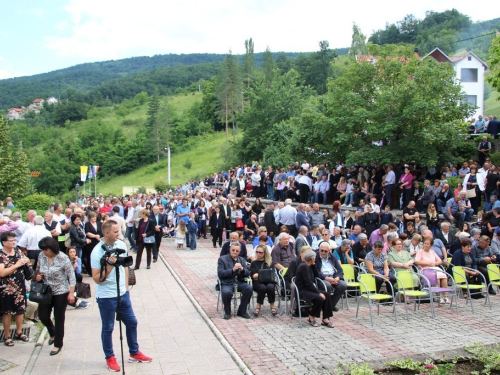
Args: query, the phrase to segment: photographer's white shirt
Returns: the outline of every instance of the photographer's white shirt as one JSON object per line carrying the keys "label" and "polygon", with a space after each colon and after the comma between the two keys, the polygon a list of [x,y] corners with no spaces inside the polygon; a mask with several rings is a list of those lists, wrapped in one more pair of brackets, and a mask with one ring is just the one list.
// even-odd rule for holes
{"label": "photographer's white shirt", "polygon": [[[105,280],[99,284],[96,284],[96,298],[117,298],[116,270],[114,267]],[[91,268],[101,270],[101,259],[104,255],[105,251],[101,246],[105,243],[101,240],[94,248],[91,254]],[[123,266],[119,266],[120,280],[120,294],[121,296],[126,293],[125,272]],[[112,248],[116,248],[125,250],[125,254],[120,254],[120,257],[127,257],[127,248],[124,242],[120,240],[117,240]]]}

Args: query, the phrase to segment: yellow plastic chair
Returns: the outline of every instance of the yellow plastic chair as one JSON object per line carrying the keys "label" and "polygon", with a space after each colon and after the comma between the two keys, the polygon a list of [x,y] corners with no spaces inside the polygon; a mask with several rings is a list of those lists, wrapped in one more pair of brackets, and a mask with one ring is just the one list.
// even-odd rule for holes
{"label": "yellow plastic chair", "polygon": [[[386,281],[386,279],[381,276],[368,273],[358,275],[358,280],[360,284],[360,290],[361,294],[360,297],[367,299],[369,309],[371,324],[373,328],[372,305],[374,300],[378,301],[377,306],[377,315],[381,314],[380,313],[380,304],[389,304],[394,302],[394,294],[394,289],[390,281],[385,284],[389,286],[386,290],[391,291],[391,294],[381,294],[376,292],[376,283],[375,281],[377,277],[381,279]],[[395,317],[395,321],[397,324],[397,312],[394,303],[393,306],[393,312]],[[357,305],[356,318],[358,317],[359,309],[360,298],[358,298]],[[380,301],[387,301],[381,303]]]}
{"label": "yellow plastic chair", "polygon": [[490,282],[488,286],[488,291],[490,287],[495,286],[496,286],[498,290],[500,286],[500,267],[496,264],[489,264],[487,265],[488,277]]}
{"label": "yellow plastic chair", "polygon": [[[407,297],[411,297],[418,298],[418,302],[429,299],[431,307],[431,318],[435,318],[435,312],[434,308],[433,301],[432,291],[426,292],[418,290],[413,290],[414,286],[413,274],[417,275],[419,280],[421,276],[413,272],[409,271],[401,271],[397,272],[394,272],[397,282],[398,288],[397,295],[404,296],[404,301],[406,316],[409,322],[408,309],[408,301]],[[416,299],[412,301],[414,305],[414,311],[416,311],[417,304]]]}
{"label": "yellow plastic chair", "polygon": [[[360,290],[360,283],[356,281],[355,274],[355,269],[358,269],[358,274],[365,273],[367,272],[360,267],[349,264],[341,264],[342,270],[343,270],[344,280],[346,283],[348,288],[355,288],[358,293]],[[344,298],[345,298],[348,311],[350,309],[348,297],[348,292],[347,288],[342,299],[342,308],[344,308]],[[348,291],[352,293],[352,289]],[[357,300],[360,297],[356,297]]]}
{"label": "yellow plastic chair", "polygon": [[478,276],[483,280],[483,284],[470,284],[468,283],[465,270],[474,271],[478,271],[473,269],[465,267],[459,266],[454,266],[452,269],[453,274],[453,278],[457,287],[460,289],[467,291],[467,301],[466,303],[470,302],[471,306],[471,310],[474,315],[473,303],[471,296],[485,293],[486,295],[485,306],[487,301],[491,311],[491,304],[490,297],[488,291],[488,285],[484,276],[481,272],[478,272]]}

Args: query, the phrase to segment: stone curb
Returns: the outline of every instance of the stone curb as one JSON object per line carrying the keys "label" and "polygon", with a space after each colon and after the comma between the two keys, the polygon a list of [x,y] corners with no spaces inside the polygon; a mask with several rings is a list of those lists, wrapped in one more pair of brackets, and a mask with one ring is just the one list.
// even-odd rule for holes
{"label": "stone curb", "polygon": [[209,327],[216,337],[221,344],[242,371],[247,375],[254,375],[251,371],[241,358],[232,347],[219,330],[205,312],[190,292],[185,286],[173,268],[169,265],[167,261],[161,252],[159,252],[159,256],[173,277],[184,292],[197,311],[205,322]]}
{"label": "stone curb", "polygon": [[37,341],[37,342],[24,370],[23,375],[27,375],[30,374],[33,369],[35,365],[44,343],[46,334],[47,334],[47,330],[45,326],[44,327]]}

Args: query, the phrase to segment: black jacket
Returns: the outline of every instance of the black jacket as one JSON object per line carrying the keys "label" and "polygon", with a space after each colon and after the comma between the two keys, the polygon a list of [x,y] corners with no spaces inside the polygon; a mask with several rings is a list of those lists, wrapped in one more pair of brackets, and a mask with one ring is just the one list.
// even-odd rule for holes
{"label": "black jacket", "polygon": [[295,279],[295,283],[300,293],[307,291],[320,294],[320,292],[317,287],[315,282],[316,282],[315,278],[319,276],[315,265],[309,266],[305,263],[301,263],[297,269]]}
{"label": "black jacket", "polygon": [[242,257],[238,255],[237,262],[243,266],[243,270],[238,270],[237,272],[233,272],[233,269],[235,262],[231,256],[232,255],[224,255],[218,259],[218,276],[222,285],[233,285],[236,278],[239,281],[245,281],[243,280],[251,274],[247,266],[246,260]]}
{"label": "black jacket", "polygon": [[[148,219],[147,224],[145,230],[146,237],[153,236],[155,235],[156,231],[155,232],[155,227],[156,223],[152,219]],[[139,234],[140,226],[145,221],[141,218],[139,221],[139,225],[134,229],[134,237],[137,241]],[[138,242],[142,242],[144,241],[140,241]]]}
{"label": "black jacket", "polygon": [[[335,255],[329,252],[326,260],[332,264],[335,270],[333,277],[334,278],[339,277],[343,280],[343,271],[341,265],[339,261]],[[317,269],[318,273],[318,277],[323,280],[325,279],[325,276],[321,271],[323,260],[323,259],[318,251],[316,258],[316,262],[315,262]]]}
{"label": "black jacket", "polygon": [[264,223],[267,230],[268,236],[272,235],[270,234],[271,232],[276,233],[276,226],[274,214],[273,210],[269,208],[265,210],[264,217]]}
{"label": "black jacket", "polygon": [[435,237],[435,238],[440,239],[443,243],[447,251],[448,250],[449,250],[452,243],[454,239],[452,234],[450,230],[450,233],[449,231],[446,237],[443,235],[442,231],[439,231]]}
{"label": "black jacket", "polygon": [[223,229],[225,228],[225,217],[223,212],[221,211],[219,214],[219,218],[217,218],[216,214],[215,210],[210,217],[209,225],[212,232],[213,234],[217,227]]}
{"label": "black jacket", "polygon": [[71,245],[76,247],[79,248],[83,248],[86,244],[86,236],[82,228],[76,226],[72,223],[71,222],[70,231]]}
{"label": "black jacket", "polygon": [[[159,221],[158,219],[159,224],[158,224],[161,228],[162,229],[166,227],[167,223],[166,215],[164,214],[159,213],[158,216]],[[154,214],[155,213],[151,213],[149,217],[150,220],[152,220],[156,227],[156,218]]]}
{"label": "black jacket", "polygon": [[[245,259],[247,259],[248,258],[246,244],[244,241],[239,241],[241,248],[239,256]],[[221,249],[220,256],[221,257],[225,255],[229,255],[230,253],[230,242],[228,241],[224,243]]]}

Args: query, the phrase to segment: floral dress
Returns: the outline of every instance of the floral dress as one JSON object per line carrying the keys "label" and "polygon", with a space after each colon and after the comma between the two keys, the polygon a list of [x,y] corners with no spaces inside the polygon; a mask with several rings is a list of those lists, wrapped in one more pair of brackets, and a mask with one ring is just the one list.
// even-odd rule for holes
{"label": "floral dress", "polygon": [[[23,268],[19,268],[13,273],[3,278],[0,278],[0,315],[15,315],[24,314],[26,310],[26,289]],[[0,264],[4,264],[5,269],[11,267],[21,258],[21,256],[16,248],[16,253],[12,256],[7,254],[3,251],[0,251]]]}

